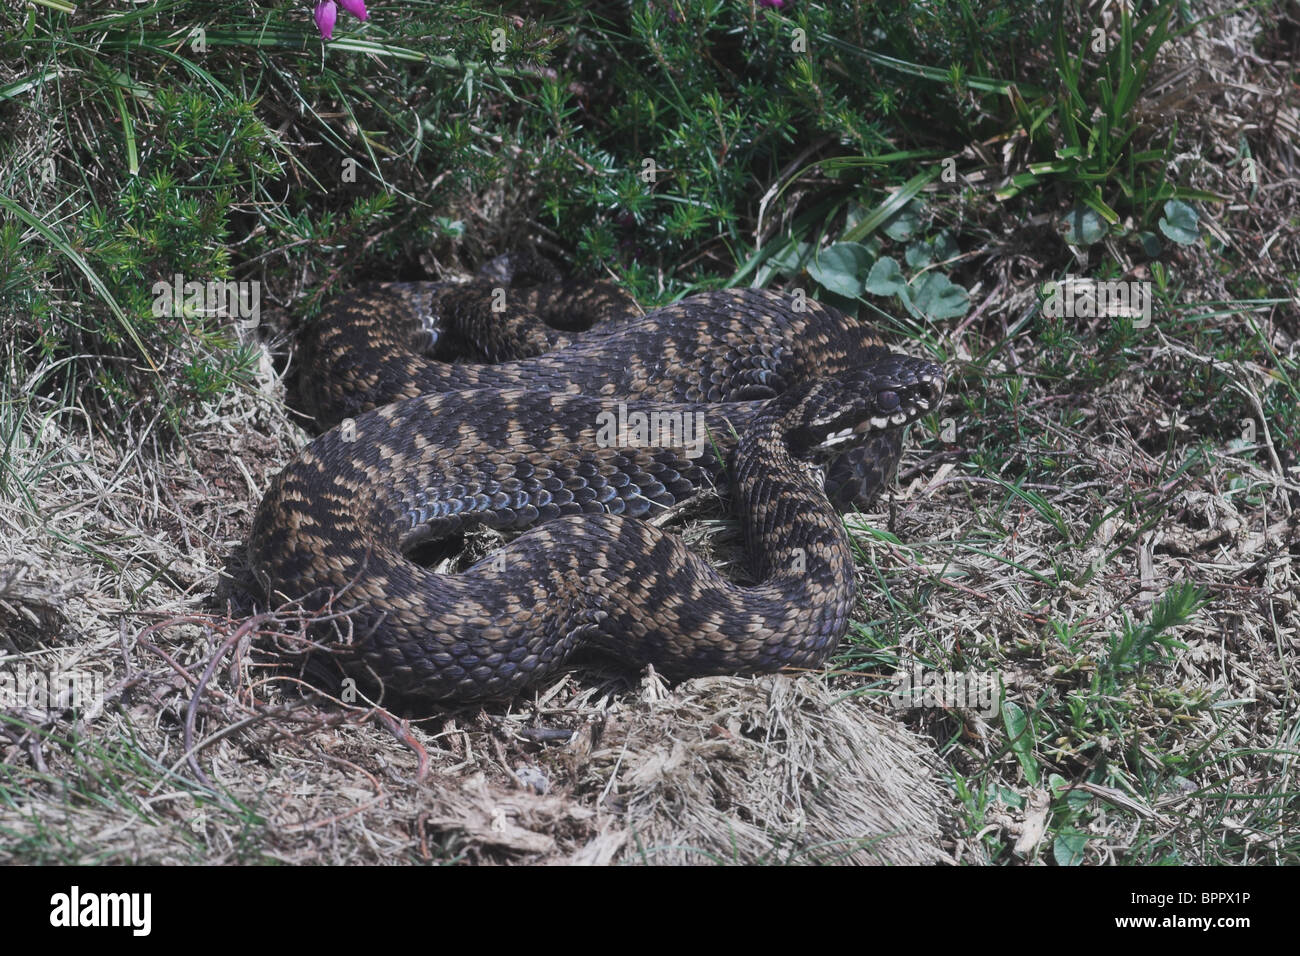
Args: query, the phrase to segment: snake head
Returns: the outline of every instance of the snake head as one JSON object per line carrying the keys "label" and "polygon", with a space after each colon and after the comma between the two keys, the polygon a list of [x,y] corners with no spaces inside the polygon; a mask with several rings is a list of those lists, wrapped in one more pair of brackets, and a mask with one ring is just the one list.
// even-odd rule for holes
{"label": "snake head", "polygon": [[942,367],[930,362],[898,354],[891,354],[864,367],[814,380],[802,388],[786,393],[783,423],[792,451],[797,455],[819,452],[839,453],[846,448],[863,443],[873,434],[903,427],[937,408],[944,394],[945,378]]}

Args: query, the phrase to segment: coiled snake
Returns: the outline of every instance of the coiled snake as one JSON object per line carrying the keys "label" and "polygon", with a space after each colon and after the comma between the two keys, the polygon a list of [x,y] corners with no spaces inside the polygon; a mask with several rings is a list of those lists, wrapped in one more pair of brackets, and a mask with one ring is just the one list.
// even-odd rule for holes
{"label": "coiled snake", "polygon": [[[301,349],[304,402],[323,424],[338,422],[273,479],[257,511],[249,544],[251,565],[274,600],[333,597],[335,608],[351,609],[352,667],[399,696],[446,703],[508,697],[555,670],[576,648],[593,647],[675,677],[820,666],[845,633],[855,592],[854,557],[843,524],[806,462],[833,454],[825,487],[842,501],[870,499],[896,466],[903,426],[936,408],[945,384],[940,367],[886,350],[868,327],[803,297],[746,289],[702,294],[638,317],[609,286],[513,288],[491,274],[465,286],[393,282],[344,298],[306,331]],[[756,584],[730,583],[673,535],[645,522],[711,484],[732,490]],[[477,526],[525,532],[460,574],[438,574],[405,556],[414,546]],[[556,328],[603,311],[622,313],[579,335]],[[519,353],[530,357],[492,364],[438,361],[448,347],[491,362]]]}

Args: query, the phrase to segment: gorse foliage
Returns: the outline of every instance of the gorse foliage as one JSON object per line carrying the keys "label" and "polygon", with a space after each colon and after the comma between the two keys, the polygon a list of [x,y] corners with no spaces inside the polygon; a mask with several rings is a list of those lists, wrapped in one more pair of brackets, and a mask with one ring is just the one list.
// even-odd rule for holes
{"label": "gorse foliage", "polygon": [[[345,17],[322,45],[309,4],[163,0],[143,7],[47,4],[4,8],[0,110],[11,135],[0,148],[0,189],[6,216],[0,239],[0,309],[26,320],[14,332],[32,355],[83,355],[67,367],[96,405],[114,414],[164,405],[174,414],[225,389],[247,366],[227,316],[197,310],[157,316],[152,285],[179,273],[188,281],[260,280],[264,306],[289,303],[311,285],[310,311],[363,268],[413,276],[417,256],[463,238],[470,261],[517,241],[521,215],[587,272],[612,268],[649,299],[723,280],[796,209],[808,209],[820,230],[904,179],[905,168],[865,164],[802,174],[815,159],[893,154],[901,137],[949,150],[990,116],[957,70],[948,82],[900,83],[910,62],[974,61],[990,42],[1034,45],[1047,31],[1034,3],[794,4],[780,11],[743,3],[567,3],[482,8],[480,4],[404,2],[372,7],[366,24]],[[798,173],[800,188],[775,199],[757,233],[763,197]]]}

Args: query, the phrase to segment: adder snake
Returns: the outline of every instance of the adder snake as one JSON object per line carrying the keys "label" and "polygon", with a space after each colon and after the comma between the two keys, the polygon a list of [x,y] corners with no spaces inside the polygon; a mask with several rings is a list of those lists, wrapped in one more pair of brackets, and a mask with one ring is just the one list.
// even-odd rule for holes
{"label": "adder snake", "polygon": [[[274,600],[303,599],[349,611],[350,666],[394,694],[442,703],[509,697],[556,670],[574,650],[590,646],[677,677],[819,666],[846,632],[855,590],[853,554],[843,524],[806,462],[829,461],[826,489],[842,502],[869,500],[894,470],[904,426],[937,407],[945,381],[939,366],[888,351],[867,326],[803,297],[749,289],[705,293],[638,317],[610,286],[513,288],[491,275],[465,286],[394,282],[347,296],[307,329],[300,351],[304,400],[323,424],[335,424],[272,480],[257,512],[249,545],[253,571]],[[756,584],[743,586],[727,581],[675,536],[645,521],[711,485],[732,490]],[[415,546],[478,526],[524,532],[461,574],[438,574],[407,557]],[[600,311],[620,313],[586,332],[559,330]],[[439,361],[448,348],[485,360],[474,363]]]}

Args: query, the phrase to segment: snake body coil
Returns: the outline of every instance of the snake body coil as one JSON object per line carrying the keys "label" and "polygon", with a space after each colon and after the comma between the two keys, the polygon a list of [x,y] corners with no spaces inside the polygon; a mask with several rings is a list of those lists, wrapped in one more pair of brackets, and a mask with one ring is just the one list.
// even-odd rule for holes
{"label": "snake body coil", "polygon": [[[536,319],[550,303],[551,322],[573,316],[573,291],[505,290],[514,311],[492,314],[489,304],[501,289],[486,280],[464,287],[393,283],[342,300],[305,338],[304,394],[320,421],[343,423],[320,437],[273,480],[257,512],[249,545],[253,569],[272,598],[293,600],[331,594],[336,608],[349,608],[356,664],[393,693],[442,703],[508,697],[557,668],[573,650],[587,646],[679,676],[818,666],[846,631],[855,588],[853,554],[841,521],[805,464],[836,452],[827,484],[843,501],[870,499],[896,464],[902,426],[937,407],[945,382],[938,366],[889,352],[866,327],[816,303],[770,292],[737,290],[700,295],[640,317],[624,313],[581,335],[556,329]],[[756,583],[746,588],[727,581],[680,540],[645,521],[711,485],[732,489]],[[478,526],[524,532],[461,574],[437,574],[406,557],[412,547]],[[497,364],[454,364],[429,359],[451,340],[477,356],[495,360],[510,352],[531,357]],[[585,307],[626,311],[627,302],[604,290],[586,290]]]}

